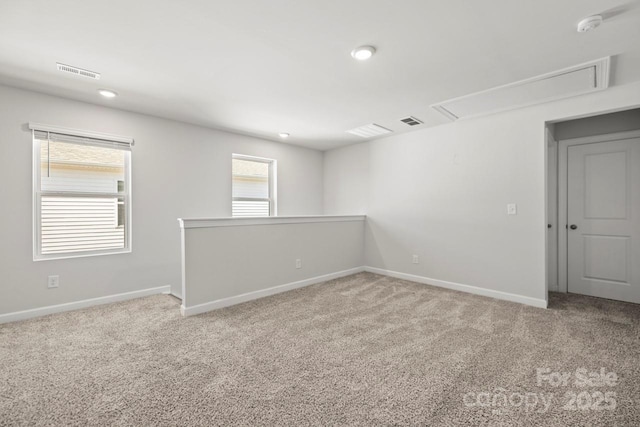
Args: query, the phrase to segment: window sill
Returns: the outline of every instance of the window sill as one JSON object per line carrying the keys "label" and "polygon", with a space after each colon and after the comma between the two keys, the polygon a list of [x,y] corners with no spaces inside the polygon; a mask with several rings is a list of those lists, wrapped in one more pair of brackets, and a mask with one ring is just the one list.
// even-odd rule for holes
{"label": "window sill", "polygon": [[54,255],[42,255],[34,256],[33,261],[35,262],[56,260],[60,260],[78,258],[83,258],[101,256],[116,255],[123,254],[127,254],[133,252],[130,248],[128,249],[122,249],[111,251],[107,251],[84,253],[56,254]]}

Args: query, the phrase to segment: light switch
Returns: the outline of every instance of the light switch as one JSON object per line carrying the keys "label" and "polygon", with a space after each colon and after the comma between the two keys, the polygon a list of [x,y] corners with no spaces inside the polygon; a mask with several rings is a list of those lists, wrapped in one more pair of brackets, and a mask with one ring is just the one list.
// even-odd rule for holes
{"label": "light switch", "polygon": [[507,207],[507,214],[510,215],[517,215],[517,205],[515,204],[508,204]]}

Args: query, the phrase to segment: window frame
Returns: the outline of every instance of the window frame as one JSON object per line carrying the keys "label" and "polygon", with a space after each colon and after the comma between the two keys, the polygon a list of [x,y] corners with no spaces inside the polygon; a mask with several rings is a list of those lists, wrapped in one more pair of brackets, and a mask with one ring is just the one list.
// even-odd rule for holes
{"label": "window frame", "polygon": [[[133,146],[133,139],[72,129],[68,129],[30,123],[29,126],[32,131],[32,179],[33,185],[32,196],[33,216],[32,220],[33,228],[33,261],[40,261],[55,260],[132,253],[132,208],[131,185],[131,150],[123,149],[124,155],[124,193],[98,193],[41,191],[41,154],[42,140],[36,138],[36,132],[59,133],[76,137],[119,142],[127,141]],[[57,196],[84,198],[122,198],[124,203],[124,248],[104,249],[87,251],[50,254],[42,254],[41,218],[41,203],[42,197]],[[86,146],[100,146],[97,144],[87,143]]]}
{"label": "window frame", "polygon": [[[273,159],[248,155],[232,153],[231,162],[231,209],[230,218],[248,218],[246,217],[233,216],[233,201],[269,201],[269,213],[268,217],[273,217],[277,216],[277,161]],[[251,161],[261,163],[265,163],[269,165],[268,187],[269,195],[268,199],[262,198],[233,197],[233,159],[240,160]]]}

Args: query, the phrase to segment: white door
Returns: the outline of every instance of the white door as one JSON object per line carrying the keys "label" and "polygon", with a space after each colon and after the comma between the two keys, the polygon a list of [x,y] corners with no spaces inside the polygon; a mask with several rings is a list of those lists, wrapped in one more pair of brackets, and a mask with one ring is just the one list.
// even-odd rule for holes
{"label": "white door", "polygon": [[567,206],[568,230],[568,292],[588,295],[636,303],[640,303],[640,138],[568,146]]}

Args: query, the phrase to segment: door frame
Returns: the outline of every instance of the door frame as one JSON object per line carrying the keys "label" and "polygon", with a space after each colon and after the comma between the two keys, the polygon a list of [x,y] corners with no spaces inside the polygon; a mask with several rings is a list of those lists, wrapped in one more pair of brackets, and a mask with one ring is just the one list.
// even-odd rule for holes
{"label": "door frame", "polygon": [[[557,193],[558,199],[557,211],[558,217],[558,249],[557,253],[558,257],[558,292],[568,293],[568,231],[567,229],[568,221],[568,148],[571,146],[613,141],[634,138],[640,138],[640,130],[621,132],[562,140],[558,141],[558,189]],[[565,223],[565,227],[561,226]]]}

